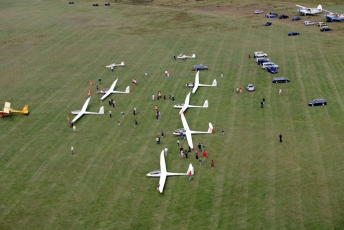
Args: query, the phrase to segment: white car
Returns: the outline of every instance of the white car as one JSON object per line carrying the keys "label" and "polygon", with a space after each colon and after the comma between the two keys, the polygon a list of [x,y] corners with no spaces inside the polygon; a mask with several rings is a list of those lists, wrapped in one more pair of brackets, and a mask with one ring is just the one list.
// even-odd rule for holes
{"label": "white car", "polygon": [[265,11],[260,10],[256,10],[255,9],[254,14],[261,14]]}
{"label": "white car", "polygon": [[251,92],[255,90],[254,85],[252,84],[248,84],[246,87],[247,90]]}
{"label": "white car", "polygon": [[262,69],[266,70],[268,68],[266,67],[272,66],[278,68],[278,65],[272,62],[266,62],[262,64]]}
{"label": "white car", "polygon": [[256,51],[258,52],[254,52],[254,58],[263,57],[267,57],[267,54],[261,51]]}
{"label": "white car", "polygon": [[314,25],[317,23],[310,21],[306,20],[305,22],[304,20],[304,24],[307,26],[310,25]]}

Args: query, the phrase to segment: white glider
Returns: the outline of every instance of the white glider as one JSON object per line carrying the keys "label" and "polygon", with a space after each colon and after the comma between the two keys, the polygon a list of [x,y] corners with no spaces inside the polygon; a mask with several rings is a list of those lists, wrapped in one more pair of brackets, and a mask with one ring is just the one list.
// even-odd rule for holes
{"label": "white glider", "polygon": [[192,134],[209,134],[213,133],[213,126],[210,122],[209,125],[208,131],[193,131],[189,128],[188,124],[184,115],[184,113],[181,113],[181,118],[183,125],[184,128],[175,130],[173,133],[175,135],[181,135],[181,133],[186,136],[187,142],[191,149],[194,149],[192,138]]}
{"label": "white glider", "polygon": [[191,105],[189,104],[190,100],[190,96],[191,92],[186,96],[185,102],[184,104],[180,104],[174,105],[174,108],[179,108],[181,109],[179,113],[180,114],[186,111],[188,107],[189,108],[208,108],[209,104],[208,106],[208,100],[205,101],[203,106],[199,106]]}
{"label": "white glider", "polygon": [[165,183],[167,176],[180,176],[184,175],[188,176],[190,171],[192,176],[194,173],[194,169],[191,163],[186,173],[175,173],[167,172],[165,159],[164,156],[164,150],[162,150],[160,157],[160,170],[156,170],[151,172],[146,175],[149,177],[160,177],[159,183],[157,188],[160,193],[163,193],[163,191]]}
{"label": "white glider", "polygon": [[184,59],[185,60],[187,58],[196,58],[196,55],[194,54],[191,56],[183,55],[182,53],[176,57],[179,59]]}
{"label": "white glider", "polygon": [[193,95],[197,90],[199,86],[217,86],[217,82],[215,78],[212,84],[213,85],[201,84],[199,82],[199,72],[198,70],[196,74],[194,86],[192,91]]}
{"label": "white glider", "polygon": [[98,113],[96,112],[87,112],[86,110],[88,106],[89,102],[91,98],[92,97],[89,97],[84,104],[81,110],[77,110],[71,111],[71,114],[77,114],[77,116],[72,120],[72,124],[73,123],[79,119],[82,115],[87,114],[104,114],[104,106],[101,107]]}
{"label": "white glider", "polygon": [[110,88],[110,89],[107,90],[105,94],[104,94],[100,100],[102,101],[108,96],[113,93],[130,93],[130,86],[127,87],[125,91],[114,91],[114,89],[118,80],[118,77],[113,83]]}
{"label": "white glider", "polygon": [[115,64],[115,63],[105,66],[108,68],[112,69],[113,71],[114,67],[119,66],[123,66],[124,67],[125,66],[124,62],[119,63],[121,64]]}

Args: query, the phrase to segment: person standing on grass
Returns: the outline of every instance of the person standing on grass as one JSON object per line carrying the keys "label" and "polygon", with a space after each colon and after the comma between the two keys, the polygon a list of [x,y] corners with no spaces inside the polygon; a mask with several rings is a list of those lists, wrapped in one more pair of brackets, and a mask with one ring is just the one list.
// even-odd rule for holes
{"label": "person standing on grass", "polygon": [[222,129],[221,133],[222,131],[222,136],[226,135],[225,134],[223,127]]}
{"label": "person standing on grass", "polygon": [[157,144],[160,144],[160,137],[158,135],[156,139]]}
{"label": "person standing on grass", "polygon": [[110,119],[112,117],[112,113],[110,109],[109,111],[109,113]]}
{"label": "person standing on grass", "polygon": [[200,159],[198,157],[198,152],[196,150],[195,154],[196,160]]}
{"label": "person standing on grass", "polygon": [[71,154],[74,154],[74,148],[75,147],[71,146]]}
{"label": "person standing on grass", "polygon": [[138,121],[136,117],[135,120],[135,125],[138,125]]}
{"label": "person standing on grass", "polygon": [[205,150],[203,152],[204,162],[207,156],[207,153]]}
{"label": "person standing on grass", "polygon": [[118,126],[120,126],[120,121],[118,121]]}
{"label": "person standing on grass", "polygon": [[178,138],[177,142],[177,146],[180,147],[180,142]]}
{"label": "person standing on grass", "polygon": [[152,95],[152,99],[154,102],[155,98],[155,95],[153,93]]}
{"label": "person standing on grass", "polygon": [[112,102],[113,107],[116,107],[116,101],[114,99]]}
{"label": "person standing on grass", "polygon": [[173,93],[171,97],[172,99],[173,102],[175,99],[175,97]]}
{"label": "person standing on grass", "polygon": [[279,135],[280,142],[282,142],[282,134]]}
{"label": "person standing on grass", "polygon": [[99,84],[101,84],[102,80],[100,77],[98,80]]}
{"label": "person standing on grass", "polygon": [[261,101],[261,108],[264,108],[264,103],[265,102]]}
{"label": "person standing on grass", "polygon": [[205,146],[202,142],[201,144],[201,146],[202,152],[204,150]]}
{"label": "person standing on grass", "polygon": [[202,148],[201,143],[199,143],[198,146],[198,147],[201,152]]}
{"label": "person standing on grass", "polygon": [[280,90],[278,92],[280,96],[282,93],[282,89],[278,89]]}
{"label": "person standing on grass", "polygon": [[163,96],[164,100],[166,100],[166,96],[165,92]]}
{"label": "person standing on grass", "polygon": [[165,131],[161,130],[161,135],[163,139],[164,137],[164,132]]}
{"label": "person standing on grass", "polygon": [[248,57],[250,60],[250,53],[248,53]]}
{"label": "person standing on grass", "polygon": [[188,173],[189,177],[189,181],[193,180],[192,179],[192,172],[190,170]]}
{"label": "person standing on grass", "polygon": [[166,146],[164,150],[165,156],[169,155],[168,154],[168,148]]}
{"label": "person standing on grass", "polygon": [[214,161],[212,159],[211,164],[211,168],[214,169]]}
{"label": "person standing on grass", "polygon": [[70,124],[70,117],[68,115],[67,118],[68,124]]}
{"label": "person standing on grass", "polygon": [[202,164],[202,160],[203,159],[199,158],[199,163],[201,167]]}
{"label": "person standing on grass", "polygon": [[77,126],[73,125],[73,132],[76,133],[76,127]]}

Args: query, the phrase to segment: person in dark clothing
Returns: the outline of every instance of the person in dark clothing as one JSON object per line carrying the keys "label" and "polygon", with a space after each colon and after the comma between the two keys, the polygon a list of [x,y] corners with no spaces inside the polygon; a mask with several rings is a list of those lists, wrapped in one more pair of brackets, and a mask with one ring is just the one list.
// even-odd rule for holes
{"label": "person in dark clothing", "polygon": [[191,147],[189,145],[188,150],[188,152],[191,152]]}
{"label": "person in dark clothing", "polygon": [[199,143],[198,146],[198,147],[201,152],[202,148],[201,143]]}
{"label": "person in dark clothing", "polygon": [[282,142],[282,134],[279,135],[280,142]]}
{"label": "person in dark clothing", "polygon": [[265,102],[261,101],[261,108],[264,108],[264,103]]}
{"label": "person in dark clothing", "polygon": [[174,56],[174,60],[176,60],[176,56]]}
{"label": "person in dark clothing", "polygon": [[137,125],[138,124],[137,117],[135,120],[135,125]]}
{"label": "person in dark clothing", "polygon": [[195,155],[197,161],[198,158],[198,152],[196,150]]}
{"label": "person in dark clothing", "polygon": [[264,105],[265,103],[265,98],[262,99],[263,103]]}

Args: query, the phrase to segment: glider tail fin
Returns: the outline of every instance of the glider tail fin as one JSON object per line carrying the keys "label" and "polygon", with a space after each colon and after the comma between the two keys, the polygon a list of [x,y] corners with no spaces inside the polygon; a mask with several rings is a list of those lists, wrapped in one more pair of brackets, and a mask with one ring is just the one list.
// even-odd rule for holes
{"label": "glider tail fin", "polygon": [[28,105],[24,105],[23,109],[20,111],[24,114],[28,114],[29,113],[28,109]]}
{"label": "glider tail fin", "polygon": [[209,127],[207,132],[209,133],[213,133],[213,125],[210,123],[209,122]]}
{"label": "glider tail fin", "polygon": [[192,164],[190,164],[188,170],[187,169],[187,173],[189,176],[191,171],[191,175],[194,175],[194,166],[193,168]]}
{"label": "glider tail fin", "polygon": [[122,61],[120,65],[122,66],[125,66],[125,63],[123,62]]}
{"label": "glider tail fin", "polygon": [[104,106],[102,106],[99,111],[99,114],[104,114]]}
{"label": "glider tail fin", "polygon": [[217,86],[217,82],[215,78],[214,81],[213,80],[212,86]]}
{"label": "glider tail fin", "polygon": [[130,86],[128,86],[125,91],[125,93],[130,93]]}
{"label": "glider tail fin", "polygon": [[318,5],[317,9],[321,12],[322,12],[322,6],[320,5]]}
{"label": "glider tail fin", "polygon": [[196,58],[196,55],[194,54],[193,53],[192,58]]}
{"label": "glider tail fin", "polygon": [[208,100],[206,100],[203,106],[204,108],[208,108],[209,104],[208,106]]}

